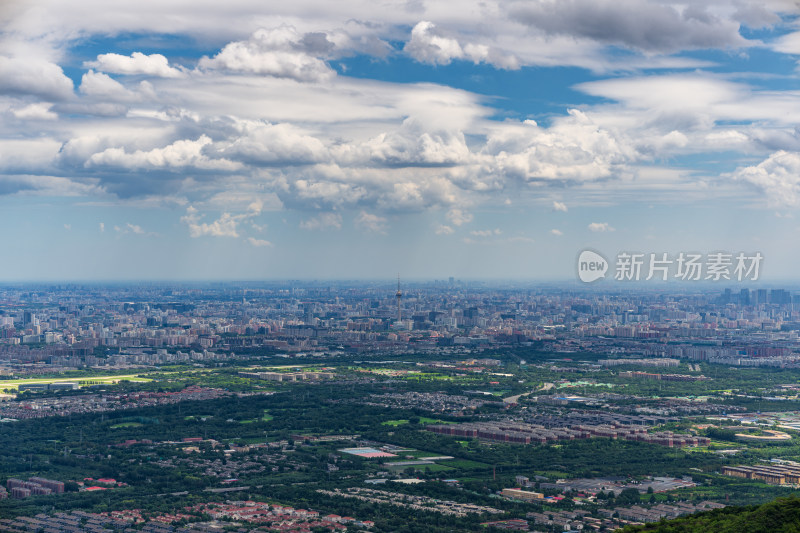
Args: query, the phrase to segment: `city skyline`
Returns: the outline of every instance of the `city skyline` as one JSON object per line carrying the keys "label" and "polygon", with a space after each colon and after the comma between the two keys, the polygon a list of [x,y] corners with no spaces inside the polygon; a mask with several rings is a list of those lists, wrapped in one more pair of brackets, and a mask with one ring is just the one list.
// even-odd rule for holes
{"label": "city skyline", "polygon": [[269,6],[244,0],[223,4],[178,0],[103,3],[87,0],[67,5],[49,0],[4,3],[0,12],[0,223],[6,228],[0,281],[122,280],[390,279],[399,270],[403,279],[507,279],[573,282],[579,252],[591,248],[610,258],[622,252],[763,254],[761,283],[797,282],[800,189],[797,64],[800,54],[799,8],[794,2],[706,2],[692,6],[664,1],[474,2],[455,10],[449,2],[351,2],[333,5],[311,1]]}

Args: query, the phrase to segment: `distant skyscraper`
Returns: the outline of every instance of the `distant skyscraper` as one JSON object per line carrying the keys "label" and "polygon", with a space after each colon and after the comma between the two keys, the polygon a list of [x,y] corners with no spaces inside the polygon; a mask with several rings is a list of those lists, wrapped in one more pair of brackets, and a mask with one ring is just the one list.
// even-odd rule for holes
{"label": "distant skyscraper", "polygon": [[759,289],[756,291],[757,297],[757,303],[760,304],[764,304],[768,303],[767,300],[767,289]]}
{"label": "distant skyscraper", "polygon": [[750,291],[749,289],[744,288],[740,290],[739,301],[740,305],[750,305],[751,302]]}
{"label": "distant skyscraper", "polygon": [[397,290],[395,295],[397,304],[397,319],[399,323],[402,319],[401,312],[401,303],[402,293],[400,287],[400,279],[398,273]]}

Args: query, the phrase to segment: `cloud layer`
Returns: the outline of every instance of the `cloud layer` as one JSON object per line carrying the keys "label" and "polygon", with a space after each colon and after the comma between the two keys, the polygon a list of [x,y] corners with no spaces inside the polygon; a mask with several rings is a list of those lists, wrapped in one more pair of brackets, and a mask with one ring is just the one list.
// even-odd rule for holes
{"label": "cloud layer", "polygon": [[[336,7],[320,2],[300,2],[265,13],[256,3],[236,0],[225,5],[165,0],[144,17],[139,3],[125,1],[109,5],[87,0],[84,18],[56,1],[34,1],[2,20],[0,66],[0,194],[82,194],[103,202],[142,202],[181,210],[175,216],[190,237],[240,238],[261,249],[272,245],[253,228],[262,209],[293,211],[295,227],[310,231],[352,228],[374,236],[389,235],[396,215],[431,213],[436,220],[431,231],[440,237],[471,232],[472,241],[500,235],[493,230],[473,228],[480,210],[501,205],[534,206],[558,215],[576,212],[576,205],[634,197],[648,201],[707,194],[710,188],[755,188],[770,205],[796,206],[798,198],[800,95],[742,73],[719,72],[699,50],[743,54],[755,47],[795,59],[800,53],[797,34],[785,26],[798,12],[793,2],[679,3],[651,0],[564,0],[469,2],[455,11],[446,2],[404,3],[381,7],[366,1]],[[475,72],[470,83],[489,72],[530,76],[533,68],[577,67],[593,74],[566,88],[584,103],[565,102],[535,121],[528,112],[504,110],[500,97],[459,88],[462,72]],[[392,69],[409,63],[439,82],[378,79],[347,71],[366,64]],[[670,168],[676,160],[713,159],[733,150],[748,158],[724,170]],[[102,34],[113,40],[121,35],[146,34],[137,50],[85,48],[83,41]],[[160,34],[196,44],[195,55],[158,46]],[[742,27],[773,29],[777,37],[765,42],[744,37]],[[583,223],[585,232],[613,232],[608,222]],[[439,72],[455,73],[450,84]]]}

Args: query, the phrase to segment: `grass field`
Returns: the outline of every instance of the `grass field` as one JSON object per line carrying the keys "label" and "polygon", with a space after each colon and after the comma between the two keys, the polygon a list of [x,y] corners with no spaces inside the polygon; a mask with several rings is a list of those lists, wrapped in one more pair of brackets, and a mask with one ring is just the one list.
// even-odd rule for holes
{"label": "grass field", "polygon": [[[455,424],[456,422],[445,421],[426,417],[420,417],[419,422],[421,424]],[[400,419],[396,420],[391,420],[383,422],[382,425],[396,427],[405,424],[409,423],[409,419]]]}
{"label": "grass field", "polygon": [[9,390],[17,390],[19,385],[32,384],[47,384],[63,382],[76,382],[83,387],[87,384],[112,384],[123,380],[139,382],[148,382],[152,380],[137,374],[128,374],[124,375],[104,376],[83,376],[72,378],[67,377],[47,378],[31,378],[7,380],[0,380],[0,390],[6,389]]}
{"label": "grass field", "polygon": [[260,419],[249,419],[240,421],[241,424],[248,424],[261,421],[265,422],[273,420],[274,417],[268,413],[265,409],[264,413]]}
{"label": "grass field", "polygon": [[136,422],[123,422],[125,423],[121,423],[110,426],[110,429],[131,428],[129,427],[141,427],[143,424]]}

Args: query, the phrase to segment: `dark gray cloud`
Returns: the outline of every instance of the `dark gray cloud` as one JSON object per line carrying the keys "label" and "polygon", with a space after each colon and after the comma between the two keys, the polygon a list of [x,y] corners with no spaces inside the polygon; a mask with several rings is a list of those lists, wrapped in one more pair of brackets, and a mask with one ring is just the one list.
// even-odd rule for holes
{"label": "dark gray cloud", "polygon": [[680,11],[675,6],[644,0],[560,0],[556,1],[514,2],[508,7],[511,18],[549,34],[556,35],[566,35],[593,40],[603,44],[614,45],[650,52],[669,53],[687,49],[722,48],[746,46],[749,42],[739,34],[739,24],[735,21],[722,18],[698,6],[691,6]]}

